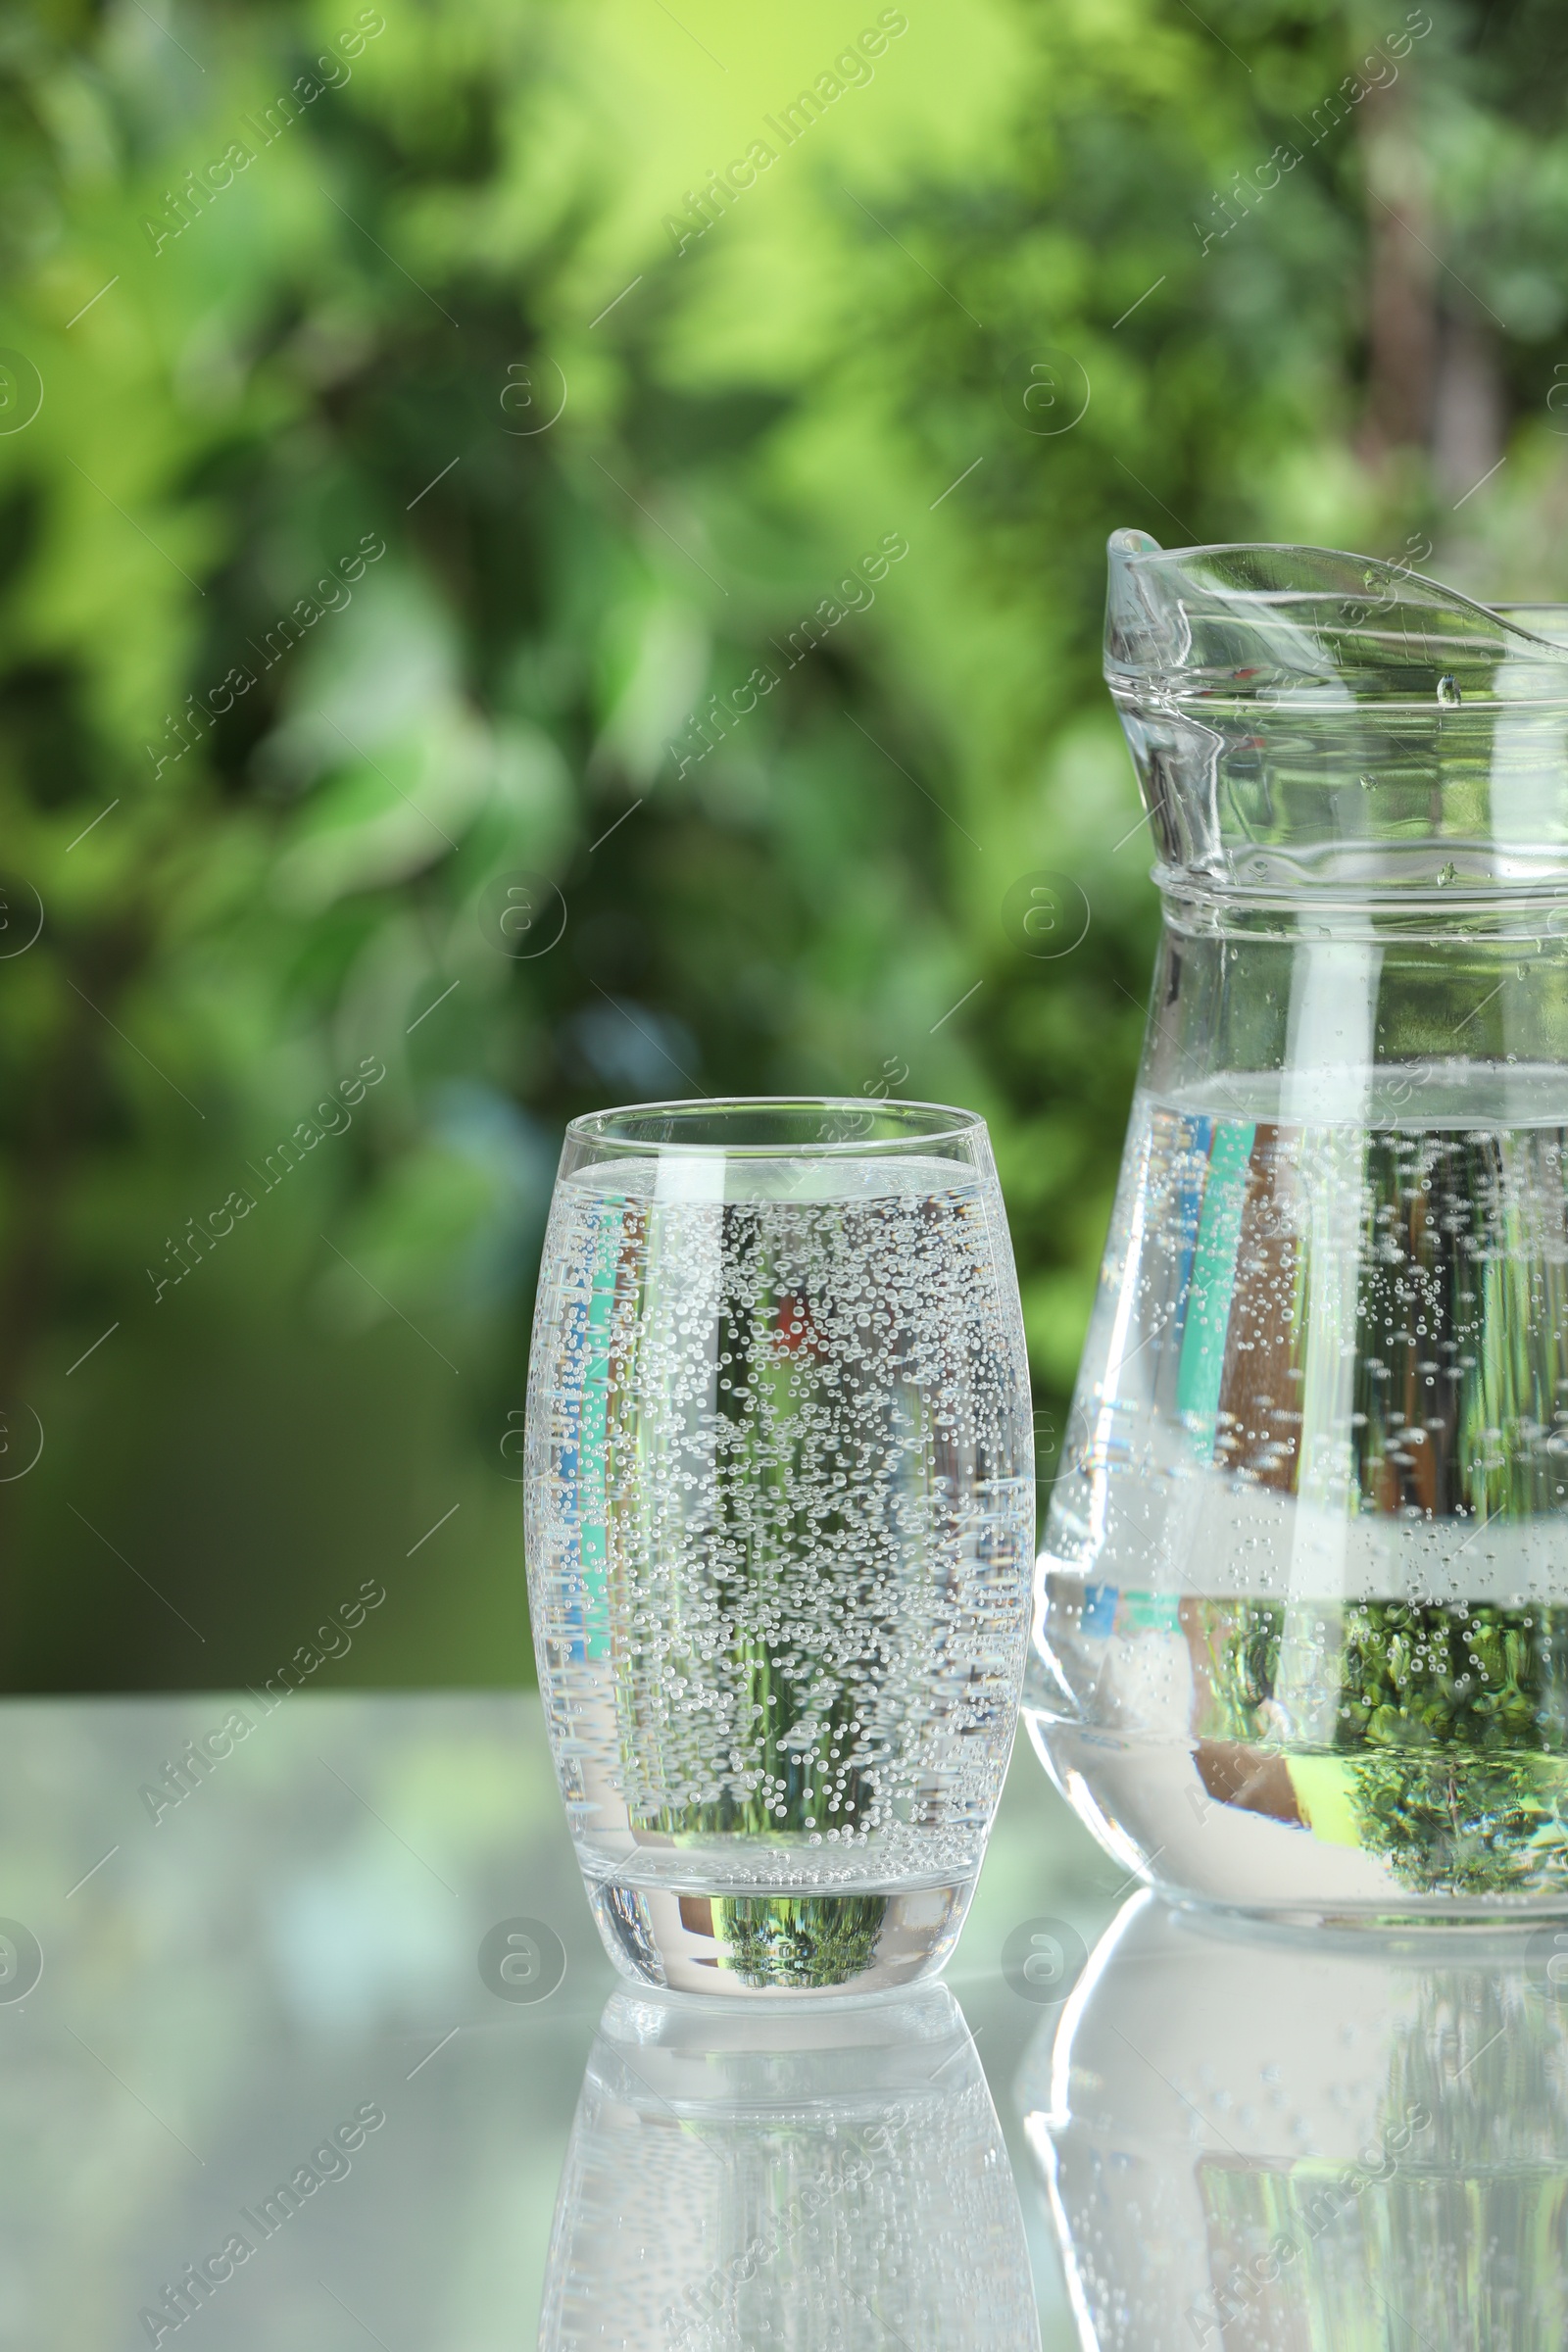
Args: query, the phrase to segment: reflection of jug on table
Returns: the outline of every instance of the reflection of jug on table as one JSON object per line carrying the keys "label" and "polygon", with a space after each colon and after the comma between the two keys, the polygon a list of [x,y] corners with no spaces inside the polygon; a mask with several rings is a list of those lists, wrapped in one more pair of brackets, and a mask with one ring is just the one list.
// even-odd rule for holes
{"label": "reflection of jug on table", "polygon": [[1402,2352],[1419,2345],[1528,2352],[1568,2341],[1568,1986],[1551,1981],[1553,1932],[1446,1935],[1436,1928],[1399,1941],[1299,1933],[1168,1908],[1146,1893],[1133,1898],[1102,1939],[1060,2019],[1042,2028],[1021,2069],[1016,2096],[1056,2220],[1084,2345],[1116,2352]]}
{"label": "reflection of jug on table", "polygon": [[1308,548],[1163,551],[1137,532],[1112,539],[1105,662],[1153,824],[1166,924],[1118,1199],[1039,1569],[1027,1720],[1054,1777],[1120,1862],[1175,1889],[1238,1907],[1351,1919],[1568,1911],[1568,616],[1551,611],[1493,612],[1396,567]]}
{"label": "reflection of jug on table", "polygon": [[942,2346],[942,2352],[1038,2352],[1038,2326],[1018,2198],[989,2091],[963,2015],[946,1988],[935,1986],[870,2006],[819,2005],[808,2011],[712,2001],[693,2007],[620,1993],[608,2004],[590,2061],[558,2199],[540,2338],[544,2352],[625,2344],[664,2352],[837,2352],[844,2345]]}

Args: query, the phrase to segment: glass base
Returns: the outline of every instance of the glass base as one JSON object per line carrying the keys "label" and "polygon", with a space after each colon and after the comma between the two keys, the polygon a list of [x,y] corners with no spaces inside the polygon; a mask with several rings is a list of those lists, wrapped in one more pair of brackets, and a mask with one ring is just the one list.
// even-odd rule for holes
{"label": "glass base", "polygon": [[[1025,1712],[1031,1740],[1057,1788],[1130,1881],[1140,1877],[1168,1902],[1303,1929],[1364,1929],[1382,1936],[1436,1929],[1537,1929],[1568,1918],[1568,1885],[1560,1842],[1540,1838],[1542,1787],[1554,1796],[1554,1774],[1568,1791],[1568,1768],[1561,1759],[1471,1754],[1383,1757],[1151,1737],[1082,1727],[1037,1708]],[[1522,1787],[1537,1808],[1511,1817],[1507,1805]],[[1390,1787],[1404,1802],[1385,1802]]]}
{"label": "glass base", "polygon": [[700,1892],[612,1880],[588,1884],[589,1898],[606,1948],[620,1973],[638,1985],[702,1995],[806,1997],[883,1993],[934,1976],[945,1963],[957,1937],[975,1884],[975,1873],[955,1882],[887,1889]]}

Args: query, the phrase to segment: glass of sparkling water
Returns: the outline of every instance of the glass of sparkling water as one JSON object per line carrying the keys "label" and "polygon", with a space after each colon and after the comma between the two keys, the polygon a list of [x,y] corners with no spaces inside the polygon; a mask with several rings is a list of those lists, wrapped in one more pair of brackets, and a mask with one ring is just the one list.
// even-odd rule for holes
{"label": "glass of sparkling water", "polygon": [[1034,1498],[1030,1392],[1010,1242],[984,1121],[974,1113],[915,1102],[759,1099],[656,1104],[590,1114],[568,1128],[546,1239],[530,1362],[525,1475],[530,1603],[554,1757],[590,1901],[611,1958],[635,1983],[729,1995],[880,1990],[933,1974],[953,1948],[976,1881],[1014,1732],[1024,1660]]}

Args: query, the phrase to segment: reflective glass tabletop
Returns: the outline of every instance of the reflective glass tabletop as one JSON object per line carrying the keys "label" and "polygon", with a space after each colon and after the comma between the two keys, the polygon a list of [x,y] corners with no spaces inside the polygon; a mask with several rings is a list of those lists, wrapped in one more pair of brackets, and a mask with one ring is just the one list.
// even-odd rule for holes
{"label": "reflective glass tabletop", "polygon": [[594,1935],[557,1799],[536,1699],[520,1696],[257,1696],[11,1704],[0,1715],[11,1798],[0,1847],[0,2352],[123,2352],[144,2344],[484,2352],[524,2344],[658,2352],[1125,2348],[1534,2347],[1568,2341],[1568,1937],[1294,1938],[1163,1908],[1105,1862],[1020,1749],[970,1921],[945,1983],[870,2002],[665,2001],[617,1981]]}

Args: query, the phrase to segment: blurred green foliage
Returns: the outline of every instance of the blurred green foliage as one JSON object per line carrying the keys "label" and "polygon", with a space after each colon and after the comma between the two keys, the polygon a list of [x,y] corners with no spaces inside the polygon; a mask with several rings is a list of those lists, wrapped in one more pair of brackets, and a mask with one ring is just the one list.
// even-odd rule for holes
{"label": "blurred green foliage", "polygon": [[[533,1273],[563,1120],[603,1102],[724,1091],[895,1091],[978,1104],[993,1122],[1020,1260],[1049,1475],[1109,1206],[1157,920],[1131,778],[1097,672],[1104,535],[1127,523],[1181,541],[1297,538],[1406,556],[1480,594],[1567,595],[1568,150],[1560,129],[1568,24],[1542,0],[1415,8],[1163,0],[993,0],[851,15],[811,0],[771,22],[692,0],[673,13],[621,0],[385,0],[385,7],[56,2],[0,24],[0,1384],[15,1473],[0,1488],[4,1673],[25,1689],[261,1680],[370,1573],[390,1596],[334,1679],[502,1681],[527,1675],[517,1452]],[[1042,959],[1003,909],[1012,884],[1043,869],[1065,876],[1092,915],[1081,945]],[[519,872],[532,908],[542,953],[506,954],[497,911]]]}

